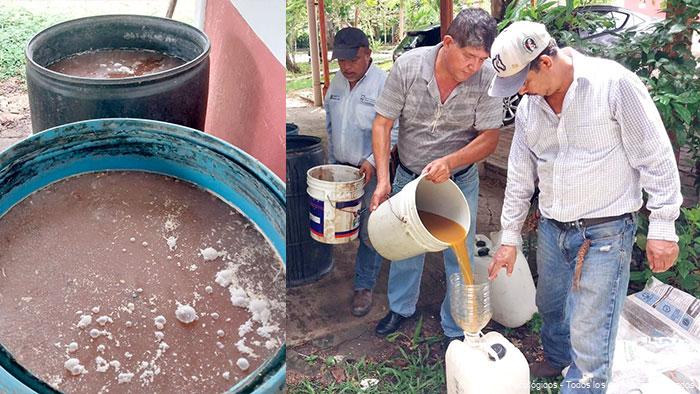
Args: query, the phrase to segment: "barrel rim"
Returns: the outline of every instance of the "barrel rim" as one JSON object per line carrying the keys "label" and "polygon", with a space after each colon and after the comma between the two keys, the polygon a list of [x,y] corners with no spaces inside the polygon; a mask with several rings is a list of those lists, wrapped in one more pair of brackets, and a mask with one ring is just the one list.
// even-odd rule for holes
{"label": "barrel rim", "polygon": [[[250,154],[230,143],[218,137],[187,126],[156,120],[136,118],[101,118],[97,119],[82,120],[53,127],[34,134],[0,152],[0,163],[14,161],[20,152],[16,152],[22,143],[31,139],[40,139],[47,138],[51,132],[56,132],[60,129],[92,124],[99,122],[107,126],[112,123],[127,124],[144,127],[149,127],[163,133],[175,133],[181,138],[194,143],[205,143],[206,147],[237,163],[245,162],[245,164],[255,168],[250,168],[252,175],[272,190],[277,198],[284,204],[286,200],[285,195],[286,186],[277,174],[265,166]],[[201,140],[194,141],[188,133],[197,135]],[[268,177],[261,177],[260,173],[266,173]],[[242,160],[237,159],[234,155],[239,155]],[[231,154],[232,150],[236,154]],[[182,129],[176,131],[173,129]]]}
{"label": "barrel rim", "polygon": [[[83,17],[61,22],[48,27],[35,34],[28,42],[24,51],[27,68],[31,67],[44,76],[65,82],[79,82],[89,85],[122,85],[139,84],[156,81],[166,77],[176,76],[197,67],[208,59],[211,49],[211,43],[205,32],[193,26],[183,22],[167,18],[144,15],[122,14],[111,14]],[[36,41],[46,34],[73,24],[81,23],[87,20],[115,20],[119,21],[130,20],[148,20],[152,22],[159,21],[176,25],[189,30],[202,38],[204,43],[203,51],[198,56],[182,65],[147,75],[119,78],[91,78],[68,75],[51,70],[41,65],[34,60],[33,55],[30,51],[36,45]]]}
{"label": "barrel rim", "polygon": [[[32,135],[26,139],[0,152],[0,171],[4,170],[5,165],[13,165],[16,159],[30,153],[22,148],[33,140],[51,139],[65,128],[100,123],[107,129],[114,123],[122,126],[126,124],[146,128],[155,133],[162,133],[176,136],[184,140],[204,146],[234,162],[246,167],[248,172],[269,190],[276,200],[286,208],[285,185],[277,175],[251,155],[239,148],[217,137],[189,127],[156,120],[132,118],[105,118],[79,121],[57,126]],[[273,384],[273,379],[285,368],[286,346],[286,340],[275,353],[271,355],[256,369],[252,371],[243,379],[228,389],[228,393],[247,392]],[[39,393],[60,393],[43,380],[30,372],[14,359],[7,349],[0,342],[0,369],[5,371],[20,384]],[[278,251],[286,267],[286,261],[282,253]],[[193,134],[199,138],[194,141]]]}
{"label": "barrel rim", "polygon": [[[322,141],[320,137],[305,135],[287,135],[285,140],[286,144],[286,151],[287,155],[292,154],[307,152],[311,150],[317,149],[321,147]],[[291,139],[297,141],[308,141],[310,144],[297,149],[290,150],[289,145],[288,141]]]}
{"label": "barrel rim", "polygon": [[[360,189],[364,189],[364,177],[358,168],[347,165],[339,164],[324,164],[310,168],[307,172],[307,182],[311,185],[312,183],[321,185],[326,186],[339,185],[337,186],[353,185]],[[318,178],[312,175],[312,171],[322,167],[332,167],[339,168],[337,167],[346,168],[355,171],[358,175],[358,179],[347,181],[329,181]]]}

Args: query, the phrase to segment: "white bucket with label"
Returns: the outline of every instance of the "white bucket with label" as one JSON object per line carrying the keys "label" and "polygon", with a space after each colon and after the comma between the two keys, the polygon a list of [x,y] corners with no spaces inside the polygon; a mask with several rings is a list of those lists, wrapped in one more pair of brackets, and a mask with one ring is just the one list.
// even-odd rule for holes
{"label": "white bucket with label", "polygon": [[370,215],[368,225],[369,236],[373,246],[378,253],[389,260],[394,261],[401,260],[429,252],[445,251],[450,245],[437,239],[425,228],[418,215],[418,210],[424,211],[442,216],[461,224],[468,232],[470,227],[470,212],[466,199],[457,185],[451,180],[436,184],[422,175],[404,186],[402,190],[383,203]]}
{"label": "white bucket with label", "polygon": [[307,170],[307,190],[310,205],[309,214],[310,236],[317,241],[329,244],[340,244],[350,242],[358,237],[360,224],[360,213],[364,191],[364,177],[358,169],[350,166],[342,165],[320,165]]}

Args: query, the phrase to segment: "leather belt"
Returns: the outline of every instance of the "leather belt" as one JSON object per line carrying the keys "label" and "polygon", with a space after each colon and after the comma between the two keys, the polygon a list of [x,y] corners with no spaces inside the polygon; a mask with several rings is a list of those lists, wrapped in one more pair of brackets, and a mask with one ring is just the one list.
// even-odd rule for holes
{"label": "leather belt", "polygon": [[[402,163],[399,158],[398,164],[399,164],[400,169],[401,168],[406,172],[411,175],[414,179],[418,177],[420,175],[415,173],[409,169],[404,165]],[[470,165],[463,169],[451,175],[451,179],[452,178],[463,175],[464,174],[472,168],[473,164],[470,164]]]}
{"label": "leather belt", "polygon": [[621,219],[632,218],[633,213],[626,213],[621,215],[615,216],[603,217],[597,218],[581,219],[573,221],[567,222],[562,222],[552,219],[547,219],[550,221],[562,230],[565,231],[574,228],[578,226],[583,227],[588,227],[609,222]]}

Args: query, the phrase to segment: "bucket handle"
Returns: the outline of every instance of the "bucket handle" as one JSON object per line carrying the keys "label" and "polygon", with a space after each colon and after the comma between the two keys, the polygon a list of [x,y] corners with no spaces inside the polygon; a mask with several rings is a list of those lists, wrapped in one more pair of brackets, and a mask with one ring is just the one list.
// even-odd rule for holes
{"label": "bucket handle", "polygon": [[404,217],[400,217],[394,210],[391,202],[391,198],[389,198],[386,201],[389,203],[389,207],[392,213],[397,219],[398,220],[404,224],[404,225],[407,224],[407,219]]}
{"label": "bucket handle", "polygon": [[336,210],[352,214],[355,217],[359,216],[363,211],[364,210],[353,211],[341,208],[336,208],[336,202],[332,201],[330,198],[330,196],[326,195],[326,198],[327,200],[334,208]]}
{"label": "bucket handle", "polygon": [[[386,202],[390,203],[389,204],[390,209],[392,213],[396,218],[398,220],[404,224],[407,224],[407,220],[405,217],[401,217],[395,212],[391,203],[390,198],[387,198]],[[349,213],[351,213],[355,216],[359,216],[365,212],[370,208],[366,207],[354,212],[356,211],[351,211],[345,210],[341,208],[335,208],[337,210]],[[327,197],[327,201],[333,205],[334,208],[335,206],[335,202],[332,201],[328,195]]]}

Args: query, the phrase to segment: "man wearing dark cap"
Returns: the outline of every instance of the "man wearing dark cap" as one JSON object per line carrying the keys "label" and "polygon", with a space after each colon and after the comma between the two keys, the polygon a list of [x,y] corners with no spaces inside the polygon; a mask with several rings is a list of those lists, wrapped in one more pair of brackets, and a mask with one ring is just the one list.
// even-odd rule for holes
{"label": "man wearing dark cap", "polygon": [[540,188],[537,256],[538,264],[537,306],[543,321],[541,336],[545,360],[531,365],[531,374],[540,377],[558,376],[568,366],[561,393],[605,393],[609,381],[619,318],[627,292],[636,227],[636,213],[643,205],[642,190],[648,193],[646,207],[650,211],[646,251],[650,267],[655,272],[665,271],[673,265],[679,252],[674,224],[682,201],[679,176],[672,147],[658,111],[645,86],[635,74],[613,61],[585,56],[570,48],[559,48],[542,24],[522,21],[513,23],[496,38],[490,52],[497,75],[488,93],[501,98],[519,93],[524,96],[519,104],[509,159],[506,190],[501,219],[502,243],[489,268],[489,276],[494,279],[502,267],[511,273],[516,260],[516,248],[521,242],[521,229],[527,214],[536,183]]}
{"label": "man wearing dark cap", "polygon": [[[350,27],[339,30],[335,37],[332,58],[337,59],[341,72],[335,74],[325,97],[326,125],[328,136],[328,152],[331,163],[350,165],[359,168],[364,175],[366,184],[364,191],[362,207],[367,208],[376,185],[372,144],[372,124],[375,114],[374,106],[386,79],[386,73],[372,64],[368,38],[360,29]],[[364,208],[360,220],[360,242],[355,265],[354,292],[351,311],[354,316],[362,316],[369,312],[372,304],[372,293],[382,262],[381,256],[372,248],[367,231],[368,210]]]}
{"label": "man wearing dark cap", "polygon": [[[432,47],[415,48],[399,57],[393,67],[376,107],[377,113],[373,128],[374,151],[376,159],[378,183],[372,201],[371,210],[385,201],[390,193],[397,193],[408,183],[423,173],[428,181],[437,183],[444,182],[451,178],[461,190],[469,206],[472,224],[468,230],[467,244],[469,255],[473,256],[479,188],[479,175],[475,163],[485,158],[495,150],[503,117],[503,100],[489,97],[487,90],[494,72],[488,60],[490,47],[496,35],[496,21],[485,10],[470,8],[461,11],[451,24],[441,43]],[[388,287],[389,313],[378,324],[375,331],[380,335],[386,335],[397,330],[403,321],[414,314],[418,300],[424,260],[424,254],[416,257],[391,263]],[[441,319],[446,345],[454,338],[463,336],[463,332],[453,319],[450,310],[450,298],[447,292],[441,308]],[[392,185],[389,178],[389,131],[399,119],[398,147],[399,165]],[[459,272],[457,258],[451,249],[443,252],[447,284],[451,274]]]}

